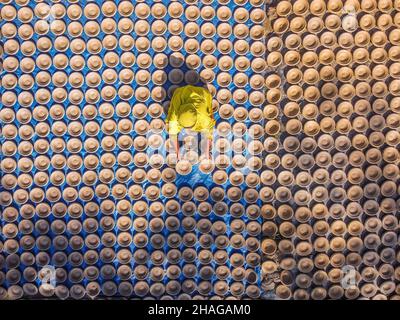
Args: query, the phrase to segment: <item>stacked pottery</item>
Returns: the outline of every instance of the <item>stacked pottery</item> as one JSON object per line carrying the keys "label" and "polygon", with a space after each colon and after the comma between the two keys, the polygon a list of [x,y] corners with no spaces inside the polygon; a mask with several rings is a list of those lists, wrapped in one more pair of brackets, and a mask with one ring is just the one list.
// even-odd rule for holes
{"label": "stacked pottery", "polygon": [[[265,79],[267,104],[262,111],[266,119],[265,131],[269,140],[264,145],[269,153],[265,160],[266,168],[260,177],[269,202],[262,207],[264,238],[261,244],[263,259],[262,267],[265,285],[281,299],[398,299],[398,293],[392,277],[394,269],[387,264],[396,260],[393,230],[384,230],[384,220],[394,227],[398,222],[394,215],[399,190],[395,186],[398,179],[398,134],[392,130],[398,121],[397,97],[398,93],[397,60],[398,26],[392,13],[398,12],[398,7],[387,1],[296,1],[280,1],[274,8],[275,15],[271,15],[269,23],[271,27],[266,39],[266,53],[267,75]],[[354,279],[352,286],[342,286],[351,271]],[[282,148],[285,152],[279,164],[274,158]],[[278,285],[270,282],[273,276],[279,277]],[[274,185],[274,191],[267,189]],[[295,188],[290,188],[295,180]]]}

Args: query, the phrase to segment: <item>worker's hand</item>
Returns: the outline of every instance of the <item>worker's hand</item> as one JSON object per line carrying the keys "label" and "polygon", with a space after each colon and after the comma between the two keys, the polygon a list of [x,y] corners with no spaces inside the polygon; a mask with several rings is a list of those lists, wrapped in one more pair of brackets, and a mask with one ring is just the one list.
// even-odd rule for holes
{"label": "worker's hand", "polygon": [[207,141],[207,146],[205,151],[206,159],[210,160],[211,159],[212,145],[212,141],[213,140],[209,139]]}
{"label": "worker's hand", "polygon": [[202,153],[204,154],[201,154],[199,158],[199,162],[212,162],[212,158],[210,154]]}

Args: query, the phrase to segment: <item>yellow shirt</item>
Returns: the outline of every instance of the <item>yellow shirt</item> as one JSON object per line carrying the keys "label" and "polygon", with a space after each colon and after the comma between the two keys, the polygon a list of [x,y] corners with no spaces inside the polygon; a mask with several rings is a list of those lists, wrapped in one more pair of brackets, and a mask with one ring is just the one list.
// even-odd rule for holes
{"label": "yellow shirt", "polygon": [[174,135],[178,134],[183,128],[179,123],[180,107],[185,104],[191,103],[197,112],[197,119],[195,124],[191,130],[198,132],[203,132],[207,134],[208,138],[212,139],[213,129],[215,124],[215,120],[213,116],[212,105],[212,97],[208,90],[201,87],[188,85],[183,87],[177,88],[174,92],[169,108],[166,122],[169,126],[168,134]]}

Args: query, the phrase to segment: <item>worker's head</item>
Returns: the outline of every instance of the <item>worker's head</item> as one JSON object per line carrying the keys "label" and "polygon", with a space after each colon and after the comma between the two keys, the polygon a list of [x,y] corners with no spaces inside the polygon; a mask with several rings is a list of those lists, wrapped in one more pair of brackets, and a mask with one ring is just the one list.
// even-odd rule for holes
{"label": "worker's head", "polygon": [[179,115],[178,120],[179,124],[184,128],[188,129],[193,128],[196,123],[197,119],[197,114],[194,106],[190,103],[181,106]]}

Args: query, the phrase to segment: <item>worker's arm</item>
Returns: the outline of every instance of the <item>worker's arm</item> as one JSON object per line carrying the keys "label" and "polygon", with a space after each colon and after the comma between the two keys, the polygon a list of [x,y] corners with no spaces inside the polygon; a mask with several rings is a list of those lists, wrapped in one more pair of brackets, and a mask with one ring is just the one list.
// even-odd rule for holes
{"label": "worker's arm", "polygon": [[170,134],[170,140],[172,144],[174,149],[177,156],[177,159],[180,160],[179,144],[178,139],[178,138],[177,134]]}
{"label": "worker's arm", "polygon": [[207,141],[206,154],[206,158],[209,160],[211,157],[212,140],[213,139],[208,138]]}
{"label": "worker's arm", "polygon": [[214,129],[215,125],[215,121],[212,108],[212,96],[208,91],[204,91],[204,101],[198,111],[198,125],[201,129],[205,136],[207,140],[206,145],[204,152],[207,159],[210,159],[211,157],[213,138]]}
{"label": "worker's arm", "polygon": [[213,142],[213,132],[214,122],[208,121],[204,121],[203,124],[206,125],[202,131],[202,147],[203,149],[201,150],[204,155],[207,159],[211,159],[212,146]]}

